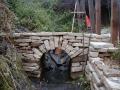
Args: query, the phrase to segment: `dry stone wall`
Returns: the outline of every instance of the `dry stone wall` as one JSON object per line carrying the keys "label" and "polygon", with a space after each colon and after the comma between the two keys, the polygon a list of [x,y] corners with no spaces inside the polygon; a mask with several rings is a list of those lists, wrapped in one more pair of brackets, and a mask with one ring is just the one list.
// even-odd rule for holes
{"label": "dry stone wall", "polygon": [[[41,32],[39,33],[15,33],[13,34],[15,45],[19,52],[22,54],[23,58],[22,57],[23,67],[24,69],[30,77],[35,77],[40,78],[41,72],[40,60],[43,54],[48,51],[51,50],[55,49],[57,47],[61,47],[61,49],[65,50],[67,53],[71,58],[71,77],[74,78],[80,76],[80,72],[84,70],[88,79],[89,81],[90,79],[91,89],[92,90],[120,90],[120,71],[116,69],[112,69],[106,65],[105,64],[103,61],[105,57],[110,57],[111,53],[115,52],[118,49],[114,47],[113,44],[109,43],[110,41],[110,35],[106,34],[101,35],[93,34],[72,33],[68,32]],[[87,64],[86,62],[87,60]]]}
{"label": "dry stone wall", "polygon": [[[110,37],[109,35],[105,35],[89,34],[76,33],[66,32],[41,32],[39,33],[14,33],[14,37],[15,45],[18,49],[19,52],[22,53],[23,57],[23,66],[24,70],[28,73],[29,76],[36,77],[40,77],[41,72],[40,61],[41,58],[44,53],[50,50],[55,49],[55,47],[61,47],[61,49],[65,50],[67,53],[71,58],[72,62],[71,73],[71,77],[75,78],[76,77],[75,74],[84,70],[85,62],[87,59],[89,43],[89,40],[94,41],[101,42],[101,41],[105,42],[109,42],[110,41]],[[87,57],[83,58],[85,54],[86,56]],[[78,60],[81,58],[83,60]]]}
{"label": "dry stone wall", "polygon": [[90,43],[89,52],[90,50],[89,55],[89,59],[87,63],[86,70],[85,68],[86,72],[86,75],[91,84],[91,90],[120,90],[120,71],[119,69],[111,68],[103,62],[105,57],[110,57],[108,58],[112,57],[109,55],[117,50],[118,49],[114,47],[113,44],[101,42],[92,42]]}

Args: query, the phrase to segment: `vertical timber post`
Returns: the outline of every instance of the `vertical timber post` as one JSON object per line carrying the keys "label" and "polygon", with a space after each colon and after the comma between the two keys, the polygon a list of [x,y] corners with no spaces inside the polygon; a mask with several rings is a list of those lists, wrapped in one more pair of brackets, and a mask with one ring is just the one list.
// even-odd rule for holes
{"label": "vertical timber post", "polygon": [[[96,28],[96,33],[99,34],[101,34],[101,0],[95,0],[95,7],[96,19],[96,23],[95,26],[96,24],[95,30]],[[92,0],[90,0],[90,1],[91,1]]]}
{"label": "vertical timber post", "polygon": [[89,12],[90,19],[92,32],[95,33],[95,13],[94,0],[88,0]]}
{"label": "vertical timber post", "polygon": [[119,0],[111,0],[111,26],[112,32],[111,30],[112,39],[112,43],[115,45],[117,43],[118,35],[118,30],[120,29],[119,22],[119,17],[120,19],[119,15],[119,11],[118,4]]}

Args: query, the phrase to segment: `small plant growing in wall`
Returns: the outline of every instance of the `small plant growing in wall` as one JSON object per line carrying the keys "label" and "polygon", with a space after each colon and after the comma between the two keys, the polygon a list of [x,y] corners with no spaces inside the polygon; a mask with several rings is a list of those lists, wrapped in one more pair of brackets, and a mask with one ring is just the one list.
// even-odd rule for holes
{"label": "small plant growing in wall", "polygon": [[83,86],[84,90],[90,90],[90,83],[84,75],[80,75],[79,81],[81,82],[81,86]]}
{"label": "small plant growing in wall", "polygon": [[120,41],[119,44],[117,46],[118,50],[113,53],[112,57],[114,60],[118,60],[120,63]]}

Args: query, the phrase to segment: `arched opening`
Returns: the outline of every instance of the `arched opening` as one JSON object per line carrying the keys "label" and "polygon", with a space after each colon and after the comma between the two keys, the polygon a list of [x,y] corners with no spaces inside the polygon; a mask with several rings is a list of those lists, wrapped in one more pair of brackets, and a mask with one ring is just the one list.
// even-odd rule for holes
{"label": "arched opening", "polygon": [[70,60],[71,60],[69,55],[63,50],[60,48],[56,48],[53,50],[49,50],[48,52],[44,53],[41,59],[41,63],[42,71],[41,80],[46,82],[49,83],[63,83],[69,80],[70,76]]}

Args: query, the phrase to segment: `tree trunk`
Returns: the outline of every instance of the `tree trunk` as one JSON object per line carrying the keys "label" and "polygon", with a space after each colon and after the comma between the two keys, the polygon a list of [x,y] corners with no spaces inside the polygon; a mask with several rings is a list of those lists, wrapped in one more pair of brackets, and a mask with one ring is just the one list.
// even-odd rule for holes
{"label": "tree trunk", "polygon": [[120,19],[119,14],[120,12],[119,7],[119,3],[118,5],[119,1],[120,0],[111,0],[111,23],[112,35],[111,33],[112,37],[112,43],[115,45],[117,43],[118,37],[118,32],[120,28],[119,22],[120,23],[119,17]]}
{"label": "tree trunk", "polygon": [[101,0],[95,0],[95,5],[96,17],[96,32],[97,34],[101,34]]}
{"label": "tree trunk", "polygon": [[90,19],[92,32],[95,33],[95,13],[94,0],[88,0],[89,12]]}

